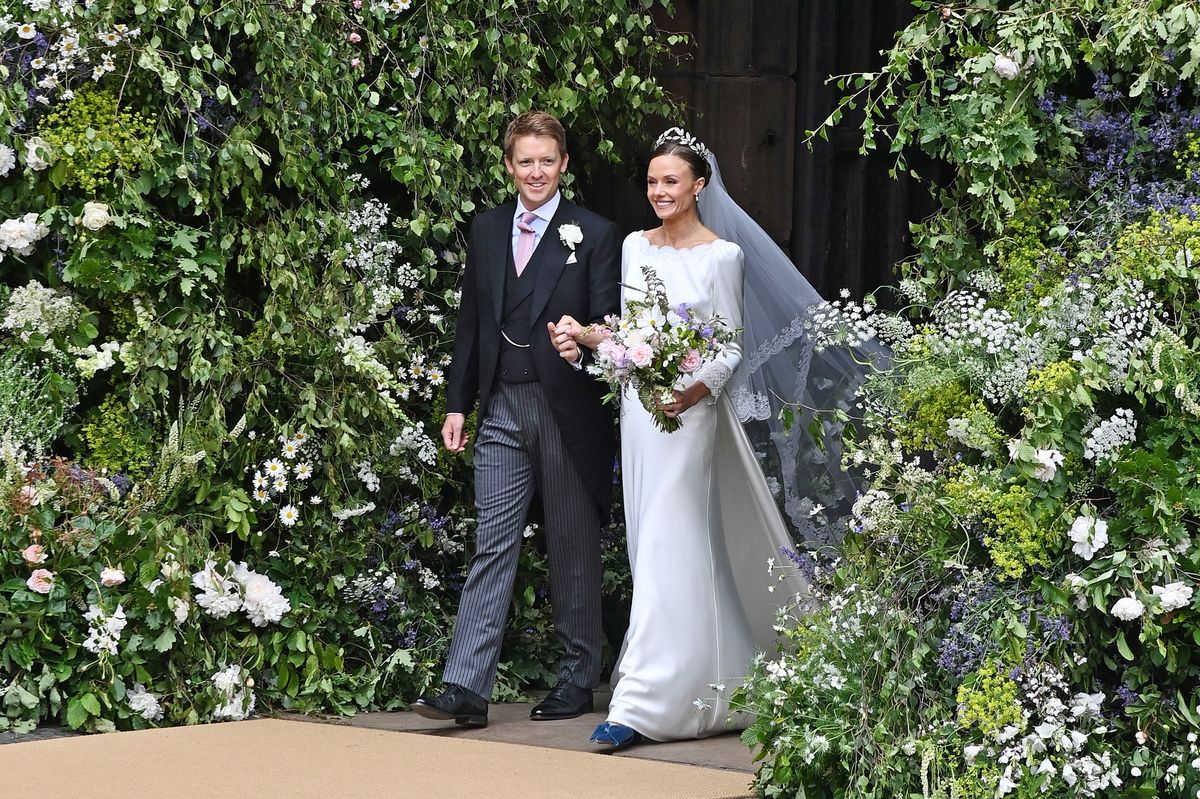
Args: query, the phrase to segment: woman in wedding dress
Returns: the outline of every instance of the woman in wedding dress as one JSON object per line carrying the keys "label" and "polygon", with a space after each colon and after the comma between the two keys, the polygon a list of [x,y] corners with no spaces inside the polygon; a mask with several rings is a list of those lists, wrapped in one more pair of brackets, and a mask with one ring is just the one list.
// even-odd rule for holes
{"label": "woman in wedding dress", "polygon": [[[699,737],[746,725],[746,716],[730,721],[729,696],[747,671],[756,650],[767,646],[776,604],[769,592],[768,558],[779,558],[779,548],[792,543],[724,389],[741,361],[741,347],[734,340],[719,357],[704,365],[663,411],[683,423],[676,432],[662,433],[632,392],[622,398],[620,419],[623,485],[628,549],[634,585],[630,624],[613,676],[614,688],[607,719],[591,739],[598,744],[622,747],[642,736],[657,741]],[[646,288],[644,267],[651,267],[664,284],[671,306],[686,302],[702,318],[717,316],[733,330],[742,327],[743,253],[738,244],[720,239],[701,223],[695,207],[711,171],[698,145],[669,137],[656,148],[648,169],[647,195],[662,226],[631,234],[624,242],[622,269],[625,299]],[[579,335],[580,342],[595,347],[599,338]]]}
{"label": "woman in wedding dress", "polygon": [[[814,355],[801,324],[804,310],[820,299],[766,234],[727,197],[707,148],[684,130],[673,128],[659,138],[647,171],[647,197],[662,226],[628,235],[623,245],[623,303],[646,289],[645,267],[651,267],[662,282],[671,306],[686,302],[701,318],[719,317],[728,328],[747,331],[699,370],[662,410],[682,422],[677,432],[663,433],[632,391],[622,397],[620,423],[624,505],[633,590],[630,624],[613,673],[613,694],[606,721],[597,727],[591,741],[618,749],[644,739],[659,741],[695,738],[747,726],[751,718],[733,711],[728,698],[746,674],[756,651],[773,651],[776,610],[804,587],[797,576],[768,575],[768,564],[793,542],[742,423],[778,414],[767,399],[812,404],[808,383]],[[746,279],[742,242],[722,239],[703,222],[697,206],[707,184],[714,179],[719,205],[708,204],[724,229],[744,232],[756,255],[754,279]],[[568,317],[559,322],[555,340],[562,357],[575,364],[581,345],[594,348],[601,338]],[[784,507],[805,511],[791,516],[805,538],[812,537],[812,502],[797,494],[832,481],[804,479],[802,487],[785,478]],[[796,434],[774,429],[775,463],[794,476],[801,442]],[[786,388],[760,383],[770,361],[782,353]],[[815,471],[827,476],[841,473],[820,455]],[[742,340],[750,337],[752,363],[744,363]],[[819,385],[834,385],[820,368]]]}

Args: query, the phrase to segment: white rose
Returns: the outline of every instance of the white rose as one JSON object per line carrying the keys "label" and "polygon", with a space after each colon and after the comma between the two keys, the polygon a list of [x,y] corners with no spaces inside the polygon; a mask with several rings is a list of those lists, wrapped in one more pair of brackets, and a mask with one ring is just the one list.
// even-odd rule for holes
{"label": "white rose", "polygon": [[582,242],[583,236],[581,229],[576,224],[564,224],[559,227],[560,238],[564,244],[574,250],[575,246]]}
{"label": "white rose", "polygon": [[993,68],[997,75],[1006,80],[1015,78],[1019,75],[1021,68],[1019,64],[1012,58],[1006,55],[1000,55],[996,57]]}
{"label": "white rose", "polygon": [[1170,612],[1188,606],[1192,600],[1193,589],[1182,582],[1175,582],[1162,586],[1153,586],[1153,595],[1158,596],[1163,612]]}
{"label": "white rose", "polygon": [[106,226],[111,220],[108,204],[90,201],[84,205],[80,221],[83,226],[93,231],[97,231]]}
{"label": "white rose", "polygon": [[4,144],[0,143],[0,177],[6,176],[16,165],[16,155],[14,149]]}
{"label": "white rose", "polygon": [[1143,603],[1134,597],[1123,597],[1116,602],[1111,610],[1111,614],[1120,620],[1125,621],[1131,621],[1141,617],[1145,611],[1145,607]]}
{"label": "white rose", "polygon": [[1052,481],[1057,471],[1057,467],[1063,464],[1063,456],[1058,450],[1052,449],[1040,449],[1034,454],[1038,464],[1034,469],[1034,477],[1039,480],[1046,482]]}
{"label": "white rose", "polygon": [[26,148],[25,160],[28,167],[36,171],[40,171],[50,167],[51,161],[49,158],[51,151],[49,146],[41,137],[35,136],[28,140],[26,144]]}
{"label": "white rose", "polygon": [[1085,514],[1077,517],[1072,525],[1069,536],[1073,543],[1072,550],[1085,559],[1089,560],[1108,543],[1107,528],[1107,522]]}

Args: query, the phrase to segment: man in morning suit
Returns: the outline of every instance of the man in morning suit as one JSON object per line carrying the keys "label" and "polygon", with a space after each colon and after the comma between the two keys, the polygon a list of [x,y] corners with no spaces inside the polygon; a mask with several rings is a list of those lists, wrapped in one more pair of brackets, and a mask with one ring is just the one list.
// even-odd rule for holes
{"label": "man in morning suit", "polygon": [[467,444],[464,421],[478,399],[478,429],[474,455],[477,543],[463,591],[444,675],[444,692],[414,701],[413,710],[423,716],[473,726],[485,726],[527,516],[535,491],[540,495],[544,511],[554,626],[563,650],[556,687],[531,713],[533,720],[569,719],[592,710],[592,691],[599,682],[602,641],[600,528],[610,508],[615,439],[611,412],[602,403],[605,387],[554,347],[555,326],[564,315],[593,322],[619,312],[620,236],[615,224],[562,198],[558,184],[568,165],[565,131],[557,119],[543,112],[526,112],[510,122],[504,137],[504,165],[516,188],[517,200],[478,215],[471,226],[442,433],[446,449],[461,453]]}

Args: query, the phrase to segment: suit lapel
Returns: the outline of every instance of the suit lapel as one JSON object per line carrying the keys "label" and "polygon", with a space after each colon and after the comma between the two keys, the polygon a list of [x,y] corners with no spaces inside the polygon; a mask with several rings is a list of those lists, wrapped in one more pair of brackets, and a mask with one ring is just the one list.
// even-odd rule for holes
{"label": "suit lapel", "polygon": [[531,264],[537,262],[536,282],[531,302],[531,322],[535,324],[547,303],[565,267],[571,252],[561,241],[558,231],[559,226],[568,223],[575,213],[575,206],[563,197],[541,241],[532,255]]}
{"label": "suit lapel", "polygon": [[513,223],[516,207],[514,202],[501,207],[506,211],[497,215],[493,228],[488,235],[488,254],[489,262],[487,266],[491,281],[491,291],[494,315],[497,325],[501,325],[507,274],[506,270],[509,263],[512,246],[512,235]]}

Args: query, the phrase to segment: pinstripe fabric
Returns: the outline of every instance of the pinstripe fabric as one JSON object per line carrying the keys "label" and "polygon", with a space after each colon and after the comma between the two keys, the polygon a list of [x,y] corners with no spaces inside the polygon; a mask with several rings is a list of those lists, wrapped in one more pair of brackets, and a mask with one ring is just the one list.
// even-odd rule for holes
{"label": "pinstripe fabric", "polygon": [[540,383],[499,383],[486,416],[479,429],[474,452],[477,543],[463,591],[444,675],[445,682],[459,685],[483,697],[490,698],[515,579],[517,562],[527,515],[535,490],[541,495],[545,513],[552,609],[556,634],[564,649],[558,676],[580,687],[594,688],[599,680],[602,643],[599,518],[595,504],[565,451],[548,402]]}

